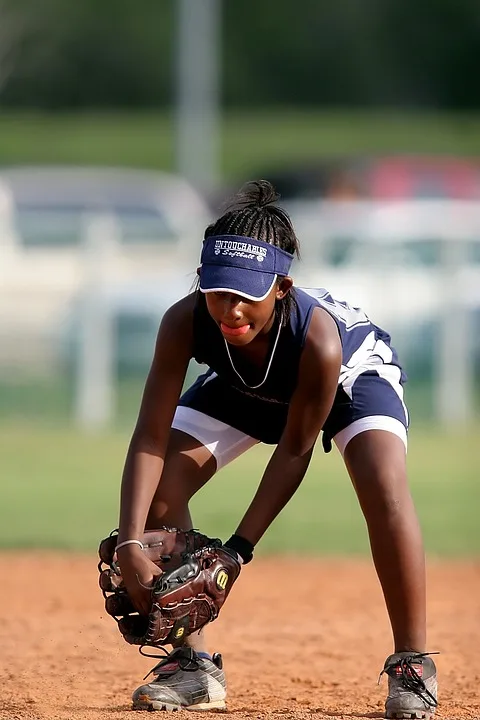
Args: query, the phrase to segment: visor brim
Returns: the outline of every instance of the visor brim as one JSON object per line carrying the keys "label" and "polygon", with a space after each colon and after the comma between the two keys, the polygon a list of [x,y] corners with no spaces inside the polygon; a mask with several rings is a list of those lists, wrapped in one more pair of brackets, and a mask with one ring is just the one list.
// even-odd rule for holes
{"label": "visor brim", "polygon": [[219,292],[232,293],[256,302],[266,299],[271,292],[277,279],[276,274],[253,271],[249,269],[245,269],[236,267],[215,265],[202,265],[199,272],[200,278],[200,284],[199,288],[202,293]]}

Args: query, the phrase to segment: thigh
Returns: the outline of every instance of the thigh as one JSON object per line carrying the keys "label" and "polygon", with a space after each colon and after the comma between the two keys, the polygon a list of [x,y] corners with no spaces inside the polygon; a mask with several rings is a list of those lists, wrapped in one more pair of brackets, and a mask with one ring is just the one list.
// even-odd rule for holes
{"label": "thigh", "polygon": [[163,471],[155,496],[155,500],[168,498],[189,499],[216,473],[216,462],[211,452],[197,439],[179,430],[172,429],[170,435]]}
{"label": "thigh", "polygon": [[358,434],[349,442],[344,451],[344,462],[355,484],[371,484],[394,483],[398,480],[402,481],[406,476],[406,449],[402,439],[393,433],[378,429],[376,430],[368,430]]}
{"label": "thigh", "polygon": [[356,435],[346,446],[344,454],[344,461],[362,507],[366,515],[376,519],[380,521],[404,511],[406,503],[410,504],[410,492],[408,486],[406,463],[406,450],[403,440],[395,434],[384,430],[368,430]]}
{"label": "thigh", "polygon": [[148,525],[157,527],[160,522],[170,524],[185,523],[188,503],[192,496],[201,489],[216,472],[255,444],[256,440],[218,420],[198,411],[185,407],[179,406],[174,417],[163,470],[152,504]]}
{"label": "thigh", "polygon": [[176,410],[172,425],[172,432],[176,430],[189,437],[188,445],[198,449],[203,458],[204,450],[214,459],[215,470],[219,470],[259,442],[258,440],[233,426],[211,415],[191,407],[179,405]]}

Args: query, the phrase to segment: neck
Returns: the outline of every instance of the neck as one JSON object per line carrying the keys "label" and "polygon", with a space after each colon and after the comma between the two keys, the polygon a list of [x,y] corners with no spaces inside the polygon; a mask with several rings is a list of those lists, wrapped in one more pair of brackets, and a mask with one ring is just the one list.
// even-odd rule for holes
{"label": "neck", "polygon": [[276,315],[277,317],[275,306],[269,319],[265,325],[257,336],[257,337],[261,336],[265,339],[266,336],[272,333],[272,332],[276,326]]}
{"label": "neck", "polygon": [[[273,360],[281,332],[282,324],[281,317],[276,324],[276,329],[274,333],[266,331],[263,336],[264,340],[262,345],[254,341],[260,339],[258,335],[253,341],[243,348],[232,348],[234,351],[239,352],[236,359],[243,358],[247,361],[247,369],[249,373],[248,366],[260,368],[266,366],[265,372],[262,379],[255,384],[249,384],[238,370],[233,361],[230,348],[226,339],[224,337],[224,342],[226,350],[232,369],[245,386],[251,389],[256,389],[262,386],[267,379]],[[272,327],[275,320],[275,312],[271,321]],[[264,342],[267,340],[268,344]]]}

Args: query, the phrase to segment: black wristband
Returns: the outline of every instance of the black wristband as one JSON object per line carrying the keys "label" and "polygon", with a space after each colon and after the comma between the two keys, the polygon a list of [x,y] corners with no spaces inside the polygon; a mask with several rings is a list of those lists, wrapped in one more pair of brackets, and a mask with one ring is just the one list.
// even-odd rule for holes
{"label": "black wristband", "polygon": [[242,557],[244,564],[246,564],[252,560],[253,558],[254,545],[249,541],[242,537],[238,535],[234,534],[225,542],[225,546],[235,551]]}

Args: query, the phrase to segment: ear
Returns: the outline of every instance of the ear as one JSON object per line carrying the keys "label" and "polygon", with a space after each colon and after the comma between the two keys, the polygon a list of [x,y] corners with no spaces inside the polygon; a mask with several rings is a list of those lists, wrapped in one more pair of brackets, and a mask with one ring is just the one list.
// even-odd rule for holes
{"label": "ear", "polygon": [[282,300],[289,292],[293,285],[293,280],[290,276],[286,276],[281,278],[280,282],[278,284],[276,294],[276,300]]}

